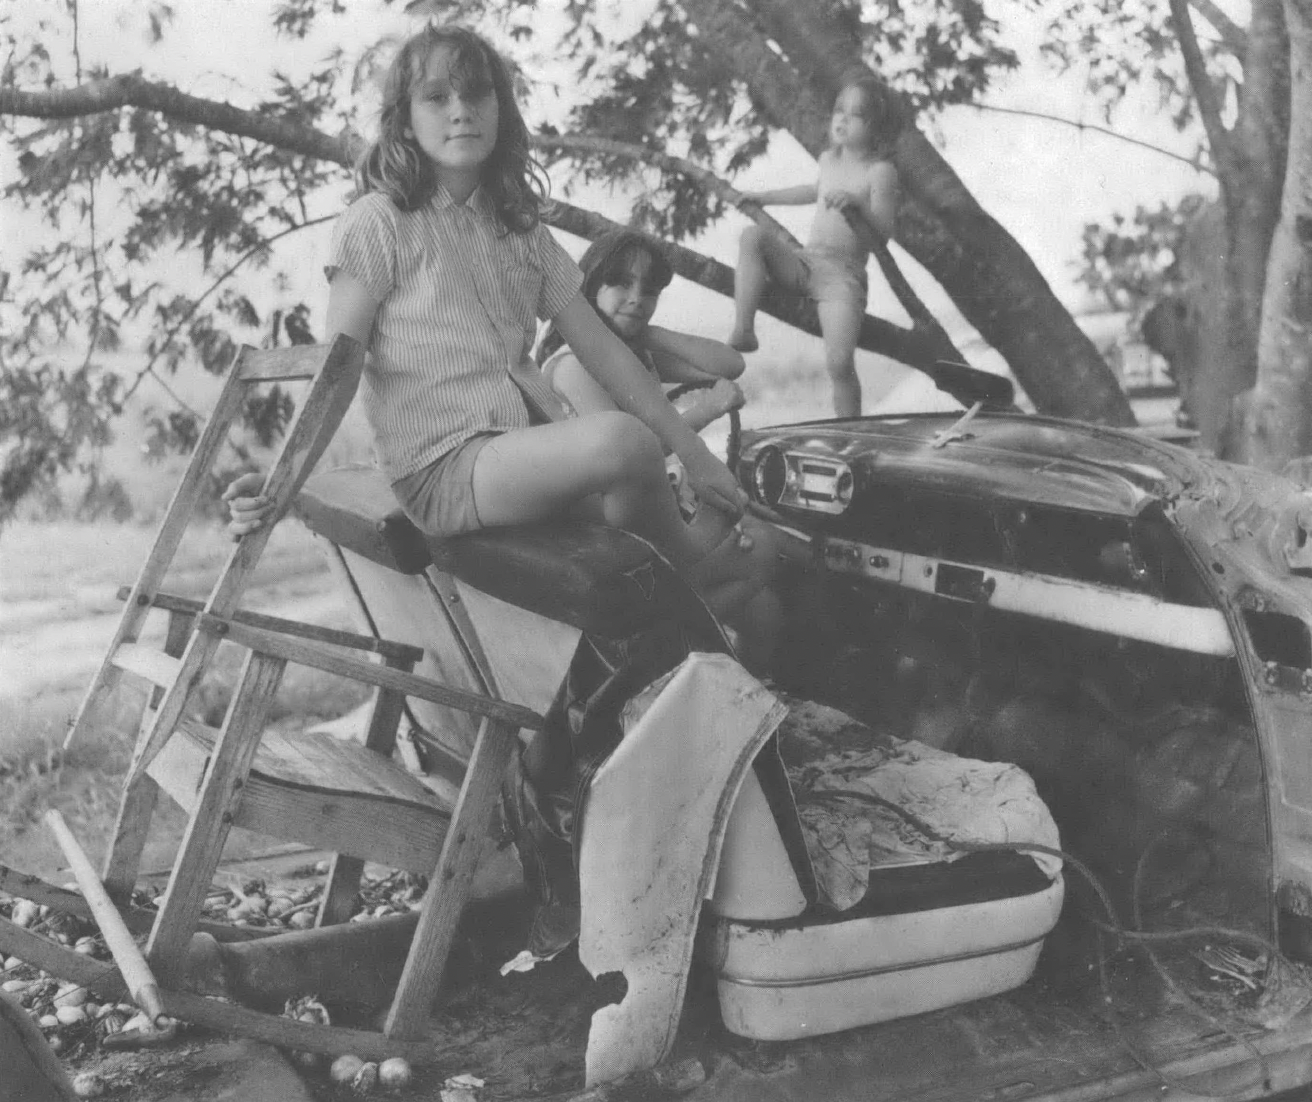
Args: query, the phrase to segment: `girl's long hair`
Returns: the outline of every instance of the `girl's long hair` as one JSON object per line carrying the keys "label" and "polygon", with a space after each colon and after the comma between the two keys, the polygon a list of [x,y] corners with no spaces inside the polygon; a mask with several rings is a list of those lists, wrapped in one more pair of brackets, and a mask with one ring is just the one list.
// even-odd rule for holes
{"label": "girl's long hair", "polygon": [[428,25],[401,45],[384,79],[379,133],[356,165],[357,192],[382,191],[400,210],[415,210],[429,199],[438,183],[431,164],[413,137],[405,136],[410,124],[410,99],[413,88],[423,77],[430,57],[437,49],[449,50],[451,78],[458,91],[490,85],[497,99],[499,118],[497,141],[481,172],[481,183],[492,202],[499,220],[509,231],[523,233],[537,225],[547,192],[546,175],[530,153],[528,131],[516,101],[511,73],[503,58],[480,36],[464,27]]}
{"label": "girl's long hair", "polygon": [[[635,260],[646,256],[650,265],[647,275],[648,285],[658,292],[663,290],[673,279],[673,268],[657,244],[642,234],[631,230],[620,229],[609,231],[592,242],[578,262],[584,277],[581,291],[587,302],[596,310],[598,293],[604,285],[620,285],[626,282]],[[539,365],[565,343],[554,324],[549,326],[538,347],[536,358]],[[611,326],[610,319],[598,311],[602,321]]]}

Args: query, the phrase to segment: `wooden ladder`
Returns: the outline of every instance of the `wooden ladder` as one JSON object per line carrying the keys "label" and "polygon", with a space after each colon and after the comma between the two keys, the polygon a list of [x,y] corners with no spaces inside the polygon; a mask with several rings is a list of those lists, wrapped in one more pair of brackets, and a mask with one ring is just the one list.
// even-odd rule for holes
{"label": "wooden ladder", "polygon": [[[147,945],[147,955],[163,987],[175,990],[182,979],[187,951],[230,830],[236,826],[336,852],[319,915],[320,924],[345,921],[366,859],[430,875],[430,886],[383,1031],[387,1039],[410,1040],[422,1037],[519,729],[540,729],[544,720],[530,709],[417,676],[410,671],[423,652],[415,647],[237,609],[239,599],[277,518],[282,516],[336,429],[353,396],[363,361],[357,343],[340,336],[333,345],[274,351],[241,350],[179,486],[127,604],[104,663],[92,683],[68,739],[86,736],[105,700],[125,672],[151,686],[127,776],[104,880],[121,901],[131,892],[159,791],[165,791],[190,815]],[[204,603],[161,593],[158,589],[198,500],[205,478],[250,383],[310,379],[309,390],[263,489],[275,505],[272,519],[239,541]],[[406,696],[434,701],[482,717],[479,732],[454,808],[447,805],[391,759]],[[378,688],[365,742],[357,743],[314,734],[265,732],[268,712],[288,661]],[[187,707],[224,640],[247,652],[221,728],[198,722]],[[153,606],[167,610],[171,624],[163,651],[137,642],[145,617]],[[370,651],[380,662],[357,656]]]}
{"label": "wooden ladder", "polygon": [[104,875],[107,890],[123,903],[133,888],[158,790],[145,771],[179,723],[191,694],[217,649],[218,639],[191,631],[191,618],[173,617],[164,652],[137,642],[154,599],[207,486],[208,476],[253,385],[310,380],[309,389],[265,482],[264,491],[276,505],[269,522],[240,540],[234,547],[204,608],[219,617],[235,612],[249,578],[263,552],[277,518],[283,514],[326,447],[355,395],[363,364],[363,348],[343,335],[328,346],[300,346],[266,351],[244,346],[237,354],[206,425],[199,438],[126,603],[103,662],[91,682],[66,739],[65,749],[93,732],[125,671],[155,686],[133,752],[121,798],[119,816]]}

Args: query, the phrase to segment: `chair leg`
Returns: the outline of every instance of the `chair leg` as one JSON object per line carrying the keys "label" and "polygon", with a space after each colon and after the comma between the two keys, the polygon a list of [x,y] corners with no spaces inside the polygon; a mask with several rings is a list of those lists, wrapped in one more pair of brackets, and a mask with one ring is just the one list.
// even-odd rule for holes
{"label": "chair leg", "polygon": [[472,882],[483,839],[496,806],[502,778],[517,742],[517,730],[506,724],[485,719],[475,743],[464,782],[425,901],[407,960],[383,1029],[388,1037],[411,1039],[422,1037],[429,1011],[439,989],[454,934]]}
{"label": "chair leg", "polygon": [[147,955],[162,985],[175,987],[179,981],[190,937],[195,928],[241,798],[241,791],[258,747],[267,712],[281,680],[286,661],[248,652],[238,684],[210,759],[206,777],[192,811],[160,909],[147,944]]}
{"label": "chair leg", "polygon": [[[114,834],[104,866],[102,879],[107,892],[120,904],[128,902],[137,879],[141,858],[159,795],[159,788],[153,779],[143,774],[137,780],[126,785],[122,794]],[[191,614],[170,611],[163,653],[173,657],[181,656],[195,619]],[[156,686],[151,689],[148,705],[142,711],[138,741],[148,732],[152,715],[163,695],[163,690]]]}
{"label": "chair leg", "polygon": [[[338,924],[348,920],[357,894],[365,862],[359,858],[336,853],[331,866],[316,921],[317,926]],[[376,695],[372,713],[364,742],[365,746],[389,758],[395,748],[400,721],[404,710],[404,695],[392,690],[380,690]],[[387,659],[384,664],[408,673],[413,671],[413,662]]]}

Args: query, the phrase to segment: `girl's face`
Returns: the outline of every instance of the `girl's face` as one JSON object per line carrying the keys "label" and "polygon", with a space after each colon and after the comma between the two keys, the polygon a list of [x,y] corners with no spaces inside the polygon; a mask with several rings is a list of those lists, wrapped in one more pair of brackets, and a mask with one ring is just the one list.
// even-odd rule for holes
{"label": "girl's face", "polygon": [[650,278],[652,263],[650,255],[640,254],[633,258],[628,267],[619,277],[619,282],[603,282],[598,289],[596,299],[597,309],[624,340],[635,340],[645,331],[659,301],[660,289],[653,287]]}
{"label": "girl's face", "polygon": [[448,187],[477,182],[480,169],[490,156],[498,138],[499,104],[490,79],[451,73],[455,57],[450,49],[438,48],[428,58],[422,77],[413,84],[410,96],[410,122],[405,135],[415,141],[434,166],[438,181]]}
{"label": "girl's face", "polygon": [[831,120],[831,141],[836,146],[855,151],[867,151],[873,144],[868,108],[861,90],[856,87],[848,87],[842,91],[836,100]]}

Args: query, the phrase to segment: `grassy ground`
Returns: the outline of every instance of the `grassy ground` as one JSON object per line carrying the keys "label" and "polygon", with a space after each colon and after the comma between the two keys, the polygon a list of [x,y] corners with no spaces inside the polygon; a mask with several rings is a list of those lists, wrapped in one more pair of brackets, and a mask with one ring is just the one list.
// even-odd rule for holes
{"label": "grassy ground", "polygon": [[[0,824],[0,862],[49,877],[63,862],[39,820],[47,808],[58,808],[95,860],[103,853],[112,830],[120,784],[130,753],[142,696],[125,687],[92,735],[63,750],[65,735],[110,639],[122,607],[114,595],[119,585],[131,583],[151,543],[154,529],[132,525],[18,522],[0,534],[5,567],[0,587]],[[275,531],[245,605],[341,627],[352,626],[312,539],[291,522]],[[306,725],[342,714],[365,699],[358,685],[302,668],[290,668],[274,708],[273,719]],[[188,534],[164,589],[190,596],[201,597],[232,546],[216,525],[200,525]],[[234,648],[222,647],[198,709],[206,722],[221,722],[240,657]],[[158,842],[147,851],[147,870],[167,862],[184,821],[176,809],[166,808],[157,824]],[[230,843],[235,853],[260,849],[265,841],[247,836]],[[163,615],[152,616],[143,640],[162,637]]]}

